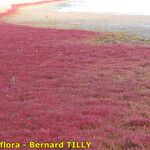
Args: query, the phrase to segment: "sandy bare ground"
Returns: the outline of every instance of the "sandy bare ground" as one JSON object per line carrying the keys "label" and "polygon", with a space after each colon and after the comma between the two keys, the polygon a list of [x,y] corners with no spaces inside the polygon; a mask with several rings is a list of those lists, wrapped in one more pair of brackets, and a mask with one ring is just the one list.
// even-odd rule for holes
{"label": "sandy bare ground", "polygon": [[38,27],[51,28],[72,29],[80,29],[98,31],[121,31],[140,35],[145,37],[148,38],[150,37],[150,16],[137,16],[117,15],[107,14],[85,13],[77,13],[73,12],[69,13],[65,12],[59,12],[54,9],[64,2],[60,1],[62,2],[45,3],[47,4],[35,5],[27,6],[18,8],[17,11],[7,16],[1,17],[1,21],[3,21],[9,23]]}

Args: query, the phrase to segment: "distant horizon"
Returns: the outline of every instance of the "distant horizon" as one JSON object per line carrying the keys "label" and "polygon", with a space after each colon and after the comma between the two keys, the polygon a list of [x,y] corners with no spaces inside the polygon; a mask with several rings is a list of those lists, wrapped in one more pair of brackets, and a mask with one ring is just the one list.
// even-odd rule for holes
{"label": "distant horizon", "polygon": [[58,8],[58,11],[67,12],[83,12],[100,13],[108,13],[119,14],[136,15],[150,15],[150,11],[149,6],[150,2],[147,2],[147,0],[137,0],[139,1],[133,0],[68,0],[68,2],[67,4],[62,6],[63,7]]}
{"label": "distant horizon", "polygon": [[[132,0],[133,1],[129,0],[93,0],[65,0],[64,3],[58,4],[60,5],[56,8],[54,8],[54,10],[64,12],[82,12],[101,13],[111,13],[121,15],[123,14],[128,15],[150,15],[149,2],[146,0],[138,0],[140,1]],[[7,12],[7,10],[11,9],[12,5],[17,4],[30,3],[41,2],[46,0],[1,0],[0,3],[0,13]]]}

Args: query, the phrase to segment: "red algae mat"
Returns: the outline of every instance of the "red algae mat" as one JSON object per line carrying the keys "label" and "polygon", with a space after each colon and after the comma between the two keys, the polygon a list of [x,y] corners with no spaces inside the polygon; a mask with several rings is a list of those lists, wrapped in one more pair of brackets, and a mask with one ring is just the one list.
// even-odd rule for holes
{"label": "red algae mat", "polygon": [[150,46],[142,45],[136,45],[132,46],[120,44],[113,44],[97,45],[87,41],[94,37],[101,36],[101,33],[75,30],[59,30],[22,27],[4,24],[0,24],[0,121],[0,137],[1,141],[14,142],[18,141],[23,143],[31,141],[41,142],[56,141],[54,142],[65,141],[92,141],[92,150],[149,150],[150,148],[150,73]]}

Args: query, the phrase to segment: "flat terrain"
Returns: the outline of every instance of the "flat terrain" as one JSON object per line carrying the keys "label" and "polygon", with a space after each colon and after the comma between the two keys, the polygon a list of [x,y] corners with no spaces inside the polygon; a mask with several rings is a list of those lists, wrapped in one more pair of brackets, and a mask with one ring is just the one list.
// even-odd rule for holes
{"label": "flat terrain", "polygon": [[45,29],[34,28],[11,25],[1,23],[0,26],[0,115],[0,138],[4,141],[18,141],[22,142],[35,141],[65,141],[69,140],[82,141],[93,141],[91,150],[150,150],[150,110],[150,49],[149,40],[142,39],[138,37],[133,37],[120,33],[101,33],[77,30],[67,30]]}
{"label": "flat terrain", "polygon": [[96,13],[64,12],[60,12],[56,9],[62,5],[67,5],[67,1],[65,0],[61,1],[51,0],[54,2],[45,3],[38,5],[23,5],[20,7],[14,6],[12,10],[7,13],[10,15],[4,15],[0,20],[8,23],[21,25],[38,27],[43,28],[67,29],[78,29],[95,31],[104,32],[127,32],[131,34],[136,34],[140,36],[142,36],[146,38],[150,38],[150,16],[123,15],[105,14],[100,13],[100,14]]}

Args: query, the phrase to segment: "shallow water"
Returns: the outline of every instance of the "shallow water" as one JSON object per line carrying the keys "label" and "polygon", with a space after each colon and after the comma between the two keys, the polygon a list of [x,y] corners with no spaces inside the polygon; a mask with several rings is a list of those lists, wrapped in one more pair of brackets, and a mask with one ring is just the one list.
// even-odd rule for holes
{"label": "shallow water", "polygon": [[147,0],[111,0],[68,0],[67,3],[62,4],[57,7],[56,9],[60,11],[69,12],[88,12],[105,13],[124,14],[135,15],[150,15],[150,8],[149,10],[150,2]]}
{"label": "shallow water", "polygon": [[[61,4],[54,8],[54,10],[66,12],[87,12],[106,13],[123,14],[136,15],[150,15],[150,11],[149,7],[150,5],[150,1],[146,0],[107,0],[64,0],[64,3],[59,3]],[[0,0],[0,12],[5,12],[9,9],[10,9],[13,4],[17,4],[33,2],[43,1],[45,0]]]}

